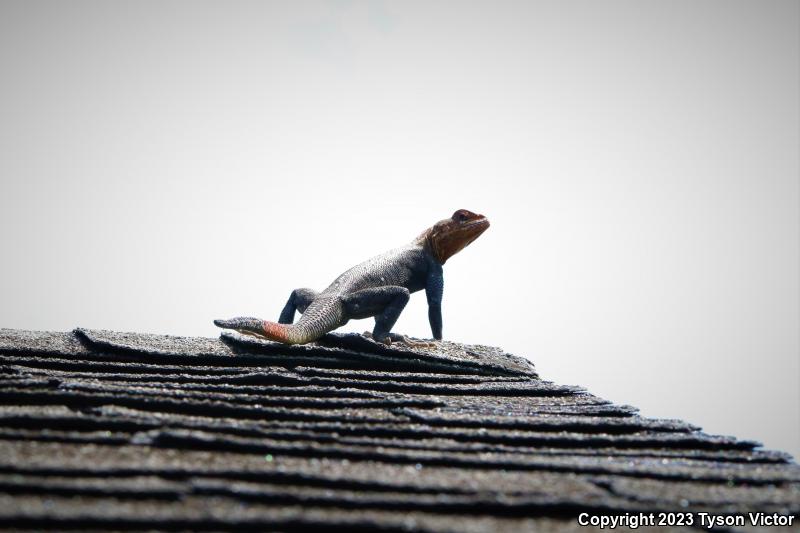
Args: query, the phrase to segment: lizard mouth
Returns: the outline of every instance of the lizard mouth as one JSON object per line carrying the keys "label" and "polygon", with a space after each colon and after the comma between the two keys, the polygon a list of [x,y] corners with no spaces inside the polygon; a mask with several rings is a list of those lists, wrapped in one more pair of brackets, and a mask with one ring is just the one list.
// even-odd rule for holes
{"label": "lizard mouth", "polygon": [[466,246],[472,242],[488,229],[490,225],[489,220],[484,217],[484,218],[469,222],[462,227],[462,239],[465,241],[464,246]]}
{"label": "lizard mouth", "polygon": [[484,216],[479,214],[479,217],[462,223],[454,229],[455,238],[466,240],[465,246],[473,241],[490,227],[490,221]]}
{"label": "lizard mouth", "polygon": [[470,228],[478,226],[484,228],[484,232],[490,225],[489,219],[482,215],[481,218],[475,219],[467,222],[462,225],[462,228]]}

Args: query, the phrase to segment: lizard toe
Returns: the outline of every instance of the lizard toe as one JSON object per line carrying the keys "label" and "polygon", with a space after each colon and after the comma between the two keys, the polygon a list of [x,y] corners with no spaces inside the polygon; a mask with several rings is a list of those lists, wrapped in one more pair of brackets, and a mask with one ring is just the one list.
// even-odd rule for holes
{"label": "lizard toe", "polygon": [[378,337],[372,336],[373,340],[380,343],[390,346],[392,343],[392,338],[390,335],[386,335],[382,337]]}

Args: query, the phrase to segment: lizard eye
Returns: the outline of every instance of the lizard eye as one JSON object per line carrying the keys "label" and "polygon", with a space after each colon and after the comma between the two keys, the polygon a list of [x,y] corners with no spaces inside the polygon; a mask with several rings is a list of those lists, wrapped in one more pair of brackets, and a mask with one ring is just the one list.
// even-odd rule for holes
{"label": "lizard eye", "polygon": [[467,220],[468,218],[467,212],[463,210],[460,210],[455,212],[452,218],[457,221],[459,222],[463,222]]}

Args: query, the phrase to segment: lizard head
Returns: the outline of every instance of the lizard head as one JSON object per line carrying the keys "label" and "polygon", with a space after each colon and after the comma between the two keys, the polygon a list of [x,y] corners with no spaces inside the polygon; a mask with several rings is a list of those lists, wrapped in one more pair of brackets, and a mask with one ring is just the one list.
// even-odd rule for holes
{"label": "lizard head", "polygon": [[443,264],[451,257],[463,249],[479,237],[490,225],[489,221],[485,216],[473,213],[464,209],[459,209],[450,218],[439,221],[421,235],[419,239],[428,249],[439,263]]}

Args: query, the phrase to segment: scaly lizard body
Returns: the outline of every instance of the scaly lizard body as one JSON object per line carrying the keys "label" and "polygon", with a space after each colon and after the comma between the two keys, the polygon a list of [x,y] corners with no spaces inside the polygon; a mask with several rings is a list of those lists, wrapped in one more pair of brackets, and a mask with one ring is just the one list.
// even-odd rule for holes
{"label": "scaly lizard body", "polygon": [[[485,217],[466,210],[458,210],[450,218],[438,222],[406,246],[394,249],[355,266],[342,274],[327,288],[319,293],[307,288],[293,290],[277,323],[249,317],[240,317],[227,320],[214,320],[217,326],[288,344],[302,344],[314,341],[351,320],[375,317],[375,325],[372,335],[375,340],[386,343],[406,339],[390,332],[413,292],[425,289],[429,308],[429,321],[434,339],[440,340],[442,336],[441,304],[443,292],[443,264],[453,255],[471,243],[489,227],[489,221]],[[293,324],[296,310],[303,314],[297,322]]]}

